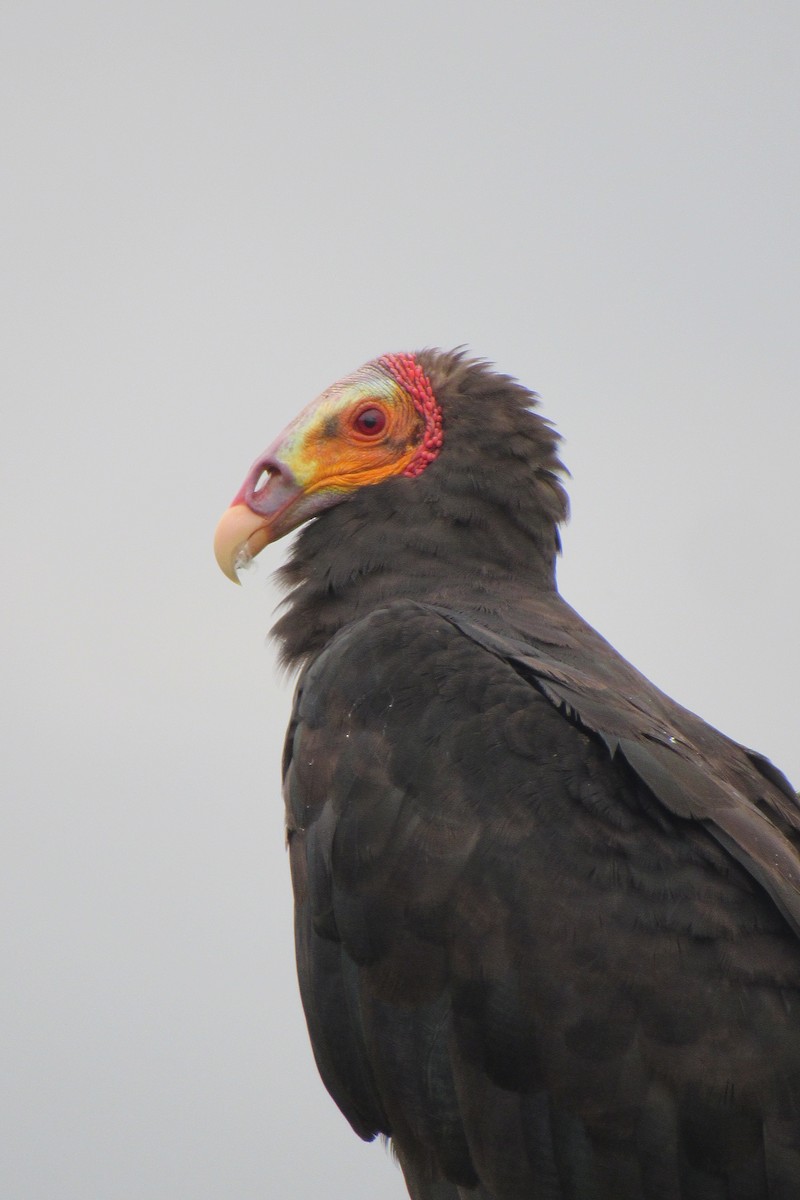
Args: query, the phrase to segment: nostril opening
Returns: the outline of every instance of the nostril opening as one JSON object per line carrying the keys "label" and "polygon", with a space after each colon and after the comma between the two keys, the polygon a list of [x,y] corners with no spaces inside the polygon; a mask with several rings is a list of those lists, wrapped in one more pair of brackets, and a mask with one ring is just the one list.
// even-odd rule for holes
{"label": "nostril opening", "polygon": [[256,495],[266,487],[273,475],[277,473],[276,468],[269,466],[265,466],[261,471],[258,476],[255,483],[254,492]]}
{"label": "nostril opening", "polygon": [[277,506],[284,502],[288,482],[290,478],[289,472],[273,459],[265,457],[253,464],[242,491],[241,500],[256,512],[263,515],[274,512]]}

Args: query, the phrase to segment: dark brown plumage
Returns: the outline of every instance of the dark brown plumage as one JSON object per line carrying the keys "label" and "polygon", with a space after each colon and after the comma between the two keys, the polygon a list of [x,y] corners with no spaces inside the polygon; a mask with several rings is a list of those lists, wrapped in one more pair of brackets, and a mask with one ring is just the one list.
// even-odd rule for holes
{"label": "dark brown plumage", "polygon": [[[301,994],[317,1065],[332,1096],[360,1136],[391,1135],[413,1200],[781,1200],[800,1196],[800,809],[786,779],[762,757],[734,743],[659,692],[562,601],[554,584],[559,524],[568,513],[555,435],[520,385],[457,353],[422,352],[416,357],[442,410],[442,451],[416,476],[395,473],[339,493],[329,484],[280,574],[291,590],[276,631],[286,664],[302,667],[283,760]],[[294,434],[257,464],[287,489],[311,443]],[[358,404],[383,404],[374,363],[353,394]],[[342,436],[350,394],[346,380],[337,425],[322,399],[329,435]],[[251,488],[246,503],[261,515],[276,508]]]}

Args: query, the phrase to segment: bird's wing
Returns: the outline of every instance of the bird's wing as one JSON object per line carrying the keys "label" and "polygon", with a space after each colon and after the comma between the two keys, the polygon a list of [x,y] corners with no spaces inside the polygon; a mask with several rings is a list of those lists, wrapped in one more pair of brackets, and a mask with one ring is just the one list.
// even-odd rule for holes
{"label": "bird's wing", "polygon": [[[766,757],[737,745],[674,705],[675,718],[660,705],[655,712],[647,705],[648,693],[628,695],[610,687],[594,670],[590,660],[579,667],[559,661],[551,649],[530,646],[514,638],[495,633],[452,612],[437,609],[465,635],[509,663],[553,702],[566,717],[603,739],[612,757],[620,756],[672,815],[703,822],[709,831],[767,891],[800,936],[800,806],[790,782]],[[692,740],[692,725],[702,727],[703,740]],[[691,718],[689,725],[680,718],[685,715]]]}
{"label": "bird's wing", "polygon": [[793,915],[796,862],[764,811],[711,789],[689,746],[679,751],[602,716],[615,703],[565,668],[453,614],[398,602],[342,630],[301,679],[287,742],[285,791],[296,913],[300,986],[317,1064],[332,1095],[360,1135],[391,1134],[418,1200],[442,1196],[442,1180],[498,1198],[768,1197],[791,1194],[787,1181],[800,1179],[800,1037],[797,1020],[800,968],[797,940],[784,919]]}

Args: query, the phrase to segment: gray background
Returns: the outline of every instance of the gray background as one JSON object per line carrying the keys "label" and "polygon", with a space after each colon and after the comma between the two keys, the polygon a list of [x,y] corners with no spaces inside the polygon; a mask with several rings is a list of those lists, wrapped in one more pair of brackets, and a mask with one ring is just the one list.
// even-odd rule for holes
{"label": "gray background", "polygon": [[382,1148],[359,1144],[317,1082],[296,995],[277,758],[291,694],[264,642],[275,599],[265,579],[287,550],[279,543],[241,591],[224,580],[211,558],[211,531],[251,461],[305,402],[339,376],[383,351],[464,342],[537,389],[565,437],[574,513],[559,578],[567,598],[657,683],[734,736],[761,748],[800,782],[797,677],[800,325],[800,6],[789,3],[298,3],[6,3],[0,17],[3,183],[2,635],[4,1080],[0,1195],[28,1200],[404,1196],[399,1174]]}

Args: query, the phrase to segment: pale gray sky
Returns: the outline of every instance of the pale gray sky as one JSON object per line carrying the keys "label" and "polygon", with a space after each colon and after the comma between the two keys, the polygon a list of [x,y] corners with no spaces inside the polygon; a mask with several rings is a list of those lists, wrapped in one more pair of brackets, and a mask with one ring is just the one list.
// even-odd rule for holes
{"label": "pale gray sky", "polygon": [[[381,1147],[365,1148],[349,1130],[316,1078],[296,992],[277,762],[290,696],[263,641],[273,601],[261,576],[238,592],[218,572],[211,554],[212,529],[251,461],[300,407],[336,378],[382,351],[465,343],[542,393],[544,410],[565,434],[574,514],[560,576],[565,596],[654,681],[732,735],[763,750],[800,783],[798,469],[800,370],[800,6],[787,2],[425,3],[69,3],[6,0],[0,15],[3,273],[3,610],[3,1033],[7,1035],[0,1195],[18,1200],[253,1200],[290,1195],[352,1200],[404,1197],[401,1178]],[[274,567],[287,552],[280,543],[265,554]]]}

